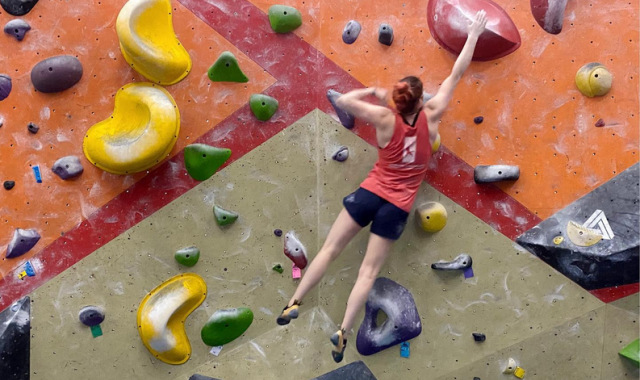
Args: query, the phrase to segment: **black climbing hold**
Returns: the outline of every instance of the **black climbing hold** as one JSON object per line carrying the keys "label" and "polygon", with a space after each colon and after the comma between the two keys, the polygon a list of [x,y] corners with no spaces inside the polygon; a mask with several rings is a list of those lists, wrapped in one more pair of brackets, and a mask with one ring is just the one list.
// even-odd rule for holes
{"label": "black climbing hold", "polygon": [[75,156],[67,156],[62,158],[61,158],[55,162],[52,168],[52,171],[64,180],[70,179],[79,176],[83,171],[83,167],[81,163],[79,158]]}
{"label": "black climbing hold", "polygon": [[379,28],[379,34],[378,41],[382,44],[389,46],[391,46],[392,43],[394,39],[394,36],[392,27],[388,24],[381,24]]}
{"label": "black climbing hold", "polygon": [[474,179],[477,184],[490,183],[502,181],[516,181],[520,175],[520,170],[518,166],[506,165],[478,165],[474,171]]}
{"label": "black climbing hold", "polygon": [[35,124],[36,123],[30,122],[27,127],[29,132],[33,134],[34,134],[38,133],[39,129],[39,127]]}
{"label": "black climbing hold", "polygon": [[[640,236],[636,227],[640,224],[640,213],[638,207],[640,203],[640,164],[636,163],[601,186],[556,213],[517,238],[517,243],[530,251],[554,268],[587,290],[592,290],[638,283],[640,270]],[[594,245],[586,247],[576,246],[568,238],[556,245],[553,241],[560,233],[566,237],[566,229],[570,220],[599,231],[604,238]]]}
{"label": "black climbing hold", "polygon": [[52,93],[64,91],[70,88],[80,81],[83,74],[83,68],[81,63],[75,56],[65,55],[59,55],[43,60],[34,66],[31,72],[31,80],[36,90],[45,93]]}
{"label": "black climbing hold", "polygon": [[485,119],[481,116],[479,116],[474,118],[474,123],[477,124],[481,124],[483,121]]}
{"label": "black climbing hold", "polygon": [[4,181],[3,185],[6,190],[10,190],[14,188],[15,185],[15,181],[11,181],[7,180],[9,181]]}
{"label": "black climbing hold", "polygon": [[39,233],[34,229],[30,229],[26,230],[18,228],[14,232],[14,234],[7,248],[6,254],[6,258],[15,258],[20,256],[24,254],[34,247],[40,239]]}
{"label": "black climbing hold", "polygon": [[274,230],[275,237],[276,236],[281,237],[283,233],[284,232],[280,229],[278,229]]}
{"label": "black climbing hold", "polygon": [[0,378],[4,380],[28,380],[30,376],[30,297],[24,297],[0,313]]}
{"label": "black climbing hold", "polygon": [[453,260],[449,262],[443,262],[433,263],[431,266],[432,269],[439,270],[463,270],[472,267],[472,259],[470,255],[464,254],[460,254]]}
{"label": "black climbing hold", "polygon": [[475,341],[478,342],[483,342],[487,339],[486,338],[485,334],[479,333],[472,333],[472,335]]}
{"label": "black climbing hold", "polygon": [[478,377],[474,377],[473,380],[482,380]]}
{"label": "black climbing hold", "polygon": [[23,40],[25,35],[31,28],[29,24],[25,21],[20,19],[15,19],[10,21],[5,25],[4,30],[5,33],[11,35],[19,41]]}
{"label": "black climbing hold", "polygon": [[0,4],[5,11],[10,14],[16,16],[21,16],[29,13],[38,2],[38,0],[0,0]]}
{"label": "black climbing hold", "polygon": [[339,162],[343,162],[347,160],[349,156],[349,152],[348,147],[344,146],[342,146],[332,155],[332,159],[337,161]]}
{"label": "black climbing hold", "polygon": [[358,37],[361,31],[361,27],[360,23],[354,20],[350,20],[346,25],[343,31],[342,36],[343,42],[347,44],[353,44]]}
{"label": "black climbing hold", "polygon": [[11,78],[7,75],[4,74],[0,74],[0,101],[1,101],[7,98],[11,92],[12,88],[12,82]]}
{"label": "black climbing hold", "polygon": [[[406,288],[387,278],[379,277],[375,282],[366,302],[365,316],[357,335],[356,344],[358,352],[362,355],[371,355],[416,337],[422,332],[421,320],[414,300],[411,294]],[[377,326],[377,316],[381,309],[389,318],[381,325]]]}
{"label": "black climbing hold", "polygon": [[342,94],[330,88],[327,93],[327,97],[329,101],[335,110],[338,117],[342,125],[348,129],[353,128],[355,124],[355,119],[353,116],[339,108],[336,103],[336,101]]}
{"label": "black climbing hold", "polygon": [[377,380],[377,379],[366,365],[361,361],[357,361],[341,367],[330,372],[310,380]]}
{"label": "black climbing hold", "polygon": [[219,379],[210,377],[198,374],[194,374],[188,379],[191,380],[221,380]]}
{"label": "black climbing hold", "polygon": [[89,327],[97,326],[103,322],[105,318],[105,313],[101,308],[94,306],[86,306],[80,310],[79,314],[79,318],[80,322]]}

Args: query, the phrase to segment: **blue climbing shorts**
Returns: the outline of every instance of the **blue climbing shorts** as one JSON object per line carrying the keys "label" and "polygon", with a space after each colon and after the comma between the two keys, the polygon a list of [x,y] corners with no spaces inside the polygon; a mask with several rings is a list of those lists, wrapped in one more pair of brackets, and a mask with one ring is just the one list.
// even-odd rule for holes
{"label": "blue climbing shorts", "polygon": [[371,233],[390,240],[397,240],[403,232],[409,215],[408,213],[379,196],[363,188],[360,188],[343,199],[343,205],[352,218],[363,228],[371,223]]}

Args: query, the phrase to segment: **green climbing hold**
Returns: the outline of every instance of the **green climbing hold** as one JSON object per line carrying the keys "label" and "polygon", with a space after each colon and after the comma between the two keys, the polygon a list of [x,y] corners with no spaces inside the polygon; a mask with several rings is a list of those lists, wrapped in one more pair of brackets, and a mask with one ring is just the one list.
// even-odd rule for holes
{"label": "green climbing hold", "polygon": [[233,309],[225,309],[216,311],[201,330],[201,336],[204,343],[209,346],[220,346],[229,343],[242,335],[249,327],[252,324],[254,315],[251,309],[244,307]]}
{"label": "green climbing hold", "polygon": [[177,251],[174,256],[177,262],[185,266],[189,267],[193,267],[199,260],[200,255],[200,251],[197,247],[193,246],[192,247],[184,248]]}
{"label": "green climbing hold", "polygon": [[281,264],[278,263],[273,266],[272,269],[273,270],[281,274],[284,272],[284,269]]}
{"label": "green climbing hold", "polygon": [[277,33],[289,33],[302,25],[302,17],[299,11],[292,7],[284,5],[274,5],[269,8],[268,14],[271,27]]}
{"label": "green climbing hold", "polygon": [[184,148],[184,160],[187,171],[192,178],[199,181],[203,181],[211,177],[230,157],[232,153],[230,149],[213,147],[203,144],[191,144]]}
{"label": "green climbing hold", "polygon": [[279,105],[278,101],[274,98],[266,95],[258,94],[252,94],[250,100],[250,107],[253,113],[259,121],[267,121],[274,115],[277,110]]}
{"label": "green climbing hold", "polygon": [[631,343],[624,348],[619,352],[619,356],[620,355],[627,358],[633,362],[636,366],[640,367],[640,339],[637,339]]}
{"label": "green climbing hold", "polygon": [[214,215],[219,226],[225,226],[229,225],[233,223],[237,220],[239,215],[236,213],[222,208],[214,204]]}
{"label": "green climbing hold", "polygon": [[230,51],[224,51],[215,62],[208,70],[208,76],[211,81],[218,82],[234,82],[245,83],[249,81],[248,77],[243,73],[235,56]]}

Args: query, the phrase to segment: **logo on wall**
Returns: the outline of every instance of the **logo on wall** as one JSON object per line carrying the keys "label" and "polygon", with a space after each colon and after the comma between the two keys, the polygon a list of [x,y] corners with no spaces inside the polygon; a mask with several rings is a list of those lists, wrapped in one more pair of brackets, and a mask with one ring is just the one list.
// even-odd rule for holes
{"label": "logo on wall", "polygon": [[404,146],[402,163],[414,163],[416,158],[417,142],[417,136],[413,136],[411,137],[405,137],[404,142]]}
{"label": "logo on wall", "polygon": [[606,216],[602,210],[596,210],[583,225],[584,227],[588,228],[593,229],[600,232],[603,237],[603,239],[610,240],[615,236],[611,228]]}

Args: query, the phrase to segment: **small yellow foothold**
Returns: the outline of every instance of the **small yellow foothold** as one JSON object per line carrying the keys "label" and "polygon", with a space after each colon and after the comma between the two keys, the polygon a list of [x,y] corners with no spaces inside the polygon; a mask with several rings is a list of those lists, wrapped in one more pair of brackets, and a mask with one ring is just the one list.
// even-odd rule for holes
{"label": "small yellow foothold", "polygon": [[557,245],[561,244],[564,240],[565,239],[561,236],[558,236],[553,239],[553,242]]}
{"label": "small yellow foothold", "polygon": [[525,371],[524,369],[520,367],[516,367],[514,373],[514,375],[520,379],[523,379],[525,375]]}
{"label": "small yellow foothold", "polygon": [[432,154],[434,154],[439,150],[441,143],[441,138],[439,133],[436,138],[436,139],[432,145]]}
{"label": "small yellow foothold", "polygon": [[428,202],[419,206],[416,211],[416,219],[420,227],[427,232],[433,233],[442,230],[445,226],[447,222],[447,212],[445,208],[442,204],[435,202]]}

